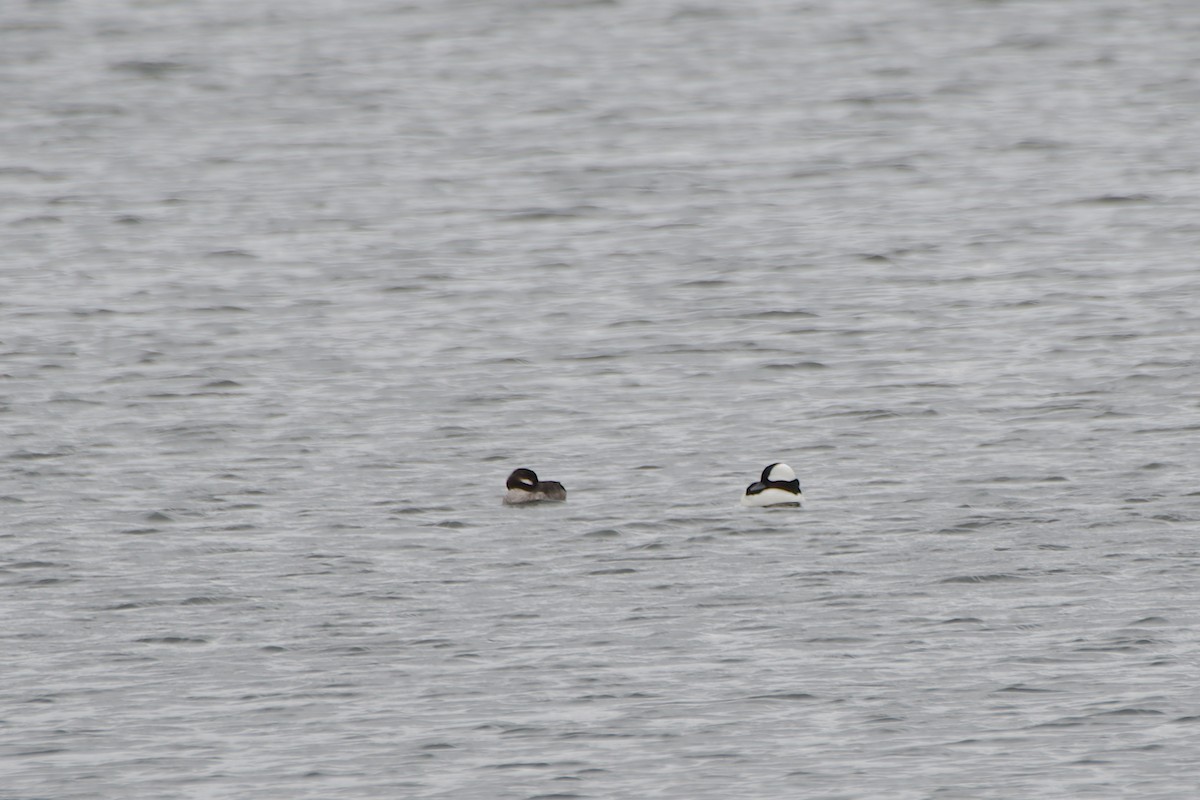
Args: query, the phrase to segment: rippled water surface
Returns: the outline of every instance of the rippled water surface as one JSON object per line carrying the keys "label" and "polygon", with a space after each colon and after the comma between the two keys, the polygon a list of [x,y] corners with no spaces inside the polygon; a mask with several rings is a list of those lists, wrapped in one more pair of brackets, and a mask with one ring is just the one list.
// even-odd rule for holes
{"label": "rippled water surface", "polygon": [[[1200,7],[1187,0],[899,0],[709,2],[676,0],[307,0],[12,0],[0,12],[0,783],[5,800],[96,798],[1191,798],[1197,785],[1200,433]],[[768,462],[795,467],[809,499],[804,510],[742,510],[736,498]],[[504,477],[521,465],[568,486],[567,505],[502,508]]]}

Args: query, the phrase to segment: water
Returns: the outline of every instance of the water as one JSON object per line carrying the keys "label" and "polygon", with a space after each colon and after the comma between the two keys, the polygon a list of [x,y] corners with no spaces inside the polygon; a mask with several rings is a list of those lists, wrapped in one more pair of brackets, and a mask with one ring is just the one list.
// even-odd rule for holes
{"label": "water", "polygon": [[[1198,415],[1199,9],[1185,0],[1022,2],[575,2],[571,0],[266,2],[9,2],[0,13],[0,227],[5,233],[0,295],[1,575],[0,798],[838,798],[1191,798],[1197,783]],[[739,509],[737,495],[776,459],[797,468],[809,505],[800,512]],[[520,465],[568,486],[566,506],[501,508],[504,477]]]}

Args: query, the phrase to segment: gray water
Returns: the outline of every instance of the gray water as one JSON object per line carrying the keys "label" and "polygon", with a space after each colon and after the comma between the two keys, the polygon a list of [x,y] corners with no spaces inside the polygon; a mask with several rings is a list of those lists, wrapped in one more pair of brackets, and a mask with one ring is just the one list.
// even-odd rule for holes
{"label": "gray water", "polygon": [[[40,798],[1192,798],[1200,779],[1200,484],[1200,310],[1200,7],[1189,0],[765,0],[730,4],[705,0],[344,0],[8,0],[0,11],[0,636],[0,798]],[[809,501],[801,510],[742,510],[736,499],[767,463],[784,460],[797,470]],[[521,465],[568,486],[565,506],[502,508],[504,477]]]}

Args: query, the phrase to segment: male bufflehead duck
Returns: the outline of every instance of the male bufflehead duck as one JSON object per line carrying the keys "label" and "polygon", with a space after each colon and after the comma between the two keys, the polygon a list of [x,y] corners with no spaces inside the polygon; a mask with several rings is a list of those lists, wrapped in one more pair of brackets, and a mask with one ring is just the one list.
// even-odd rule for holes
{"label": "male bufflehead duck", "polygon": [[801,507],[803,497],[802,490],[794,472],[786,463],[773,463],[763,470],[760,480],[747,488],[740,501],[743,506],[756,507],[783,506]]}
{"label": "male bufflehead duck", "polygon": [[561,502],[566,500],[566,491],[562,484],[556,481],[541,481],[533,470],[520,468],[513,471],[508,478],[506,485],[508,491],[502,500],[505,505],[514,505],[545,501],[552,501]]}

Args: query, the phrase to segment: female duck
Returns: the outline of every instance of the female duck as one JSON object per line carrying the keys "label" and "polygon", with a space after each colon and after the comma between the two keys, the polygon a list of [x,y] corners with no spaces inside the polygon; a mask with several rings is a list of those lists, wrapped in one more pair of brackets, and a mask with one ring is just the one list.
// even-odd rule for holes
{"label": "female duck", "polygon": [[520,468],[513,471],[508,478],[506,484],[507,492],[503,499],[504,505],[515,505],[545,501],[562,502],[566,500],[566,491],[562,484],[556,481],[541,481],[533,470]]}
{"label": "female duck", "polygon": [[799,482],[793,470],[786,463],[772,463],[763,470],[760,480],[750,485],[741,498],[742,506],[757,507],[788,506],[798,507],[802,505],[803,496]]}

